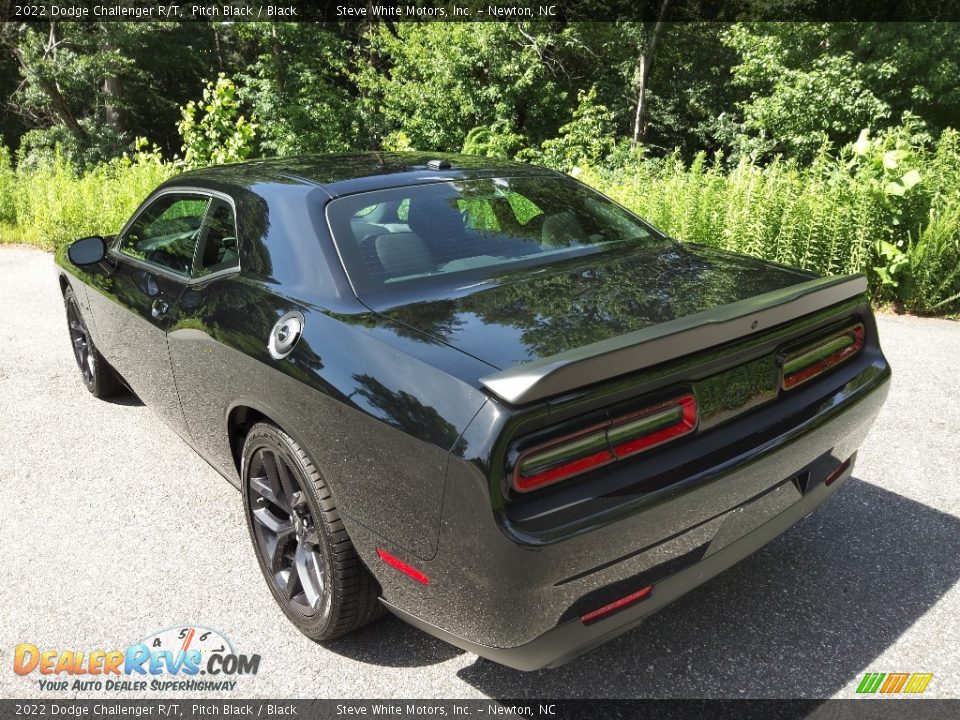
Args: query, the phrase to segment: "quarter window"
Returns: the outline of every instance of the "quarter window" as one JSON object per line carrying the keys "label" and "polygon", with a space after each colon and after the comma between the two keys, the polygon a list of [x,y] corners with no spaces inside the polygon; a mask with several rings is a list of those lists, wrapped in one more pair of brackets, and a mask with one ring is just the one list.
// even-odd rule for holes
{"label": "quarter window", "polygon": [[200,276],[237,267],[239,262],[236,223],[233,207],[223,199],[213,198],[211,202],[204,222],[200,240],[200,248],[197,254],[196,275]]}

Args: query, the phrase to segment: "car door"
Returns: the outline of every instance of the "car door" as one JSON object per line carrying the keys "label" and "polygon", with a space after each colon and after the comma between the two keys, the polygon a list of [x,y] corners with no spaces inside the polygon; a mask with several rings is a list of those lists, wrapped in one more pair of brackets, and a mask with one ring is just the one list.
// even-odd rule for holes
{"label": "car door", "polygon": [[[266,348],[267,337],[279,314],[270,304],[261,302],[261,291],[256,284],[237,281],[241,263],[235,203],[225,196],[213,197],[204,223],[195,258],[193,277],[177,304],[177,319],[167,337],[173,371],[194,448],[223,473],[229,473],[234,467],[230,448],[224,445],[224,424],[230,401],[243,395],[251,384],[258,382],[256,371],[260,364],[248,361],[246,353]],[[254,375],[245,372],[243,368],[254,369]]]}
{"label": "car door", "polygon": [[190,191],[168,191],[160,194],[147,204],[120,235],[108,253],[114,266],[104,303],[94,313],[106,346],[105,355],[139,398],[182,436],[189,437],[171,365],[166,335],[177,320],[179,302],[192,277],[195,257],[205,218],[212,199],[208,194]]}

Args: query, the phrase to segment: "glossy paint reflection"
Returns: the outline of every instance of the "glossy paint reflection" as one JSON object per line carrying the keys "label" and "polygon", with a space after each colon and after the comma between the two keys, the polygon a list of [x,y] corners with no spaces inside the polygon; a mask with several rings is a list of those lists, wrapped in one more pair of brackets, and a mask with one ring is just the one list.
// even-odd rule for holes
{"label": "glossy paint reflection", "polygon": [[385,315],[450,344],[498,368],[506,368],[705,310],[804,282],[812,275],[704,247],[667,242],[650,249],[641,247],[579,258],[566,263],[512,273],[460,297],[446,297],[384,310]]}

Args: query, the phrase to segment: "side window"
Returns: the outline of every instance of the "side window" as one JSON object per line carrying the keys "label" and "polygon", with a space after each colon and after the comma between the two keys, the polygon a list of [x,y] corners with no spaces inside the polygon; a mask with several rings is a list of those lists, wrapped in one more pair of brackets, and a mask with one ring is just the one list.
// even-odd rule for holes
{"label": "side window", "polygon": [[227,202],[218,198],[213,198],[201,234],[201,248],[197,255],[196,271],[194,275],[200,276],[238,267],[239,263],[237,232],[233,207]]}
{"label": "side window", "polygon": [[180,195],[170,194],[159,197],[140,215],[122,239],[119,249],[121,253],[186,276],[190,274],[194,255],[202,224],[209,202],[208,198],[195,195]]}

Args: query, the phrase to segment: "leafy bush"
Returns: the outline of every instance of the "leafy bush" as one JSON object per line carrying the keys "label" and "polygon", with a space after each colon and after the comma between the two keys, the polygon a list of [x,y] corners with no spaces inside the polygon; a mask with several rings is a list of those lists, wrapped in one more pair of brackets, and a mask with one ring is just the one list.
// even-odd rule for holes
{"label": "leafy bush", "polygon": [[511,158],[519,152],[523,146],[525,139],[521,134],[512,132],[507,125],[495,123],[489,127],[483,126],[476,126],[468,132],[461,152],[465,154],[499,158]]}
{"label": "leafy bush", "polygon": [[[677,153],[663,158],[650,158],[641,147],[616,144],[589,130],[603,127],[603,113],[588,95],[581,98],[581,109],[557,141],[545,143],[540,160],[548,153],[559,164],[676,237],[813,270],[822,274],[867,273],[874,299],[920,313],[950,313],[960,311],[960,133],[947,129],[935,145],[908,116],[902,125],[874,134],[864,130],[856,141],[833,153],[823,147],[808,166],[777,158],[766,164],[744,158],[730,168],[723,157],[701,154],[688,164]],[[147,194],[180,168],[140,140],[131,154],[81,173],[72,160],[59,152],[43,163],[12,166],[9,152],[0,144],[0,242],[27,242],[49,249],[87,234],[116,232]],[[477,154],[503,153],[502,139],[485,127],[468,133],[468,148]],[[410,147],[410,138],[400,130],[390,140],[398,149]]]}
{"label": "leafy bush", "polygon": [[249,157],[252,151],[257,127],[256,123],[247,120],[241,112],[236,85],[221,72],[216,82],[209,82],[203,92],[203,99],[200,105],[191,100],[182,109],[182,121],[177,125],[183,140],[184,162],[188,167],[192,167],[241,161]]}

